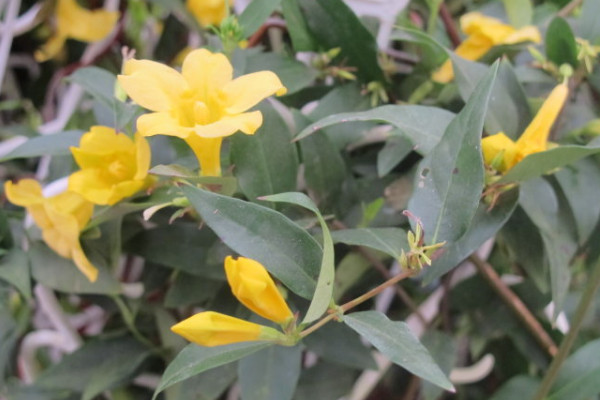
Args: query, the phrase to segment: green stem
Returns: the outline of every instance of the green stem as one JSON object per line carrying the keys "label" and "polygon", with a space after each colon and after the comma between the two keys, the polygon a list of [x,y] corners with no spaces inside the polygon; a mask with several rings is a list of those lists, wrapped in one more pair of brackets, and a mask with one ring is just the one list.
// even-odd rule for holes
{"label": "green stem", "polygon": [[550,391],[558,375],[558,373],[562,365],[567,358],[576,339],[585,317],[594,298],[596,292],[600,286],[600,261],[598,261],[593,270],[588,284],[583,293],[580,301],[578,305],[569,331],[560,346],[557,353],[552,362],[534,398],[536,400],[543,400]]}
{"label": "green stem", "polygon": [[[338,307],[337,309],[344,313],[362,303],[377,295],[387,288],[394,285],[399,282],[414,275],[418,270],[408,269],[393,277],[373,289],[354,299]],[[315,331],[330,321],[338,317],[338,313],[336,313],[336,309],[332,309],[330,314],[329,314],[310,327],[299,333],[300,339]]]}
{"label": "green stem", "polygon": [[154,344],[152,343],[146,338],[141,334],[135,325],[135,318],[123,300],[118,296],[112,296],[112,297],[119,309],[123,319],[128,328],[135,338],[142,343],[150,348],[154,348]]}

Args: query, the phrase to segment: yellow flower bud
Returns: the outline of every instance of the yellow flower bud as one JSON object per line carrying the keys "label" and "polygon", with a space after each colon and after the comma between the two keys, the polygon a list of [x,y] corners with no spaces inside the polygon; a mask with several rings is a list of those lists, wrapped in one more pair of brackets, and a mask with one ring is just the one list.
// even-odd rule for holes
{"label": "yellow flower bud", "polygon": [[92,283],[97,279],[98,271],[89,261],[82,250],[79,240],[79,234],[92,216],[93,205],[78,194],[73,192],[69,191],[47,198],[43,196],[41,187],[37,181],[30,179],[24,179],[15,184],[9,181],[5,183],[5,192],[8,200],[17,205],[25,207],[42,231],[42,236],[47,245],[61,256],[73,260],[77,267]]}
{"label": "yellow flower bud", "polygon": [[248,258],[240,257],[236,260],[229,256],[225,259],[225,268],[227,279],[234,295],[238,300],[248,308],[257,314],[265,318],[278,323],[283,324],[289,321],[293,318],[293,314],[278,290],[274,282],[264,267],[256,261]]}
{"label": "yellow flower bud", "polygon": [[229,1],[221,0],[186,0],[186,7],[194,16],[200,25],[204,27],[211,25],[218,26],[227,15],[227,6],[233,4],[233,0]]}
{"label": "yellow flower bud", "polygon": [[190,341],[197,344],[210,347],[248,341],[269,340],[277,340],[286,338],[283,334],[271,328],[219,313],[208,311],[199,313],[171,327],[172,331]]}
{"label": "yellow flower bud", "polygon": [[151,154],[149,145],[143,136],[136,134],[133,141],[123,133],[117,133],[114,129],[101,126],[93,126],[91,130],[82,136],[79,148],[71,147],[71,151],[77,163],[81,169],[69,176],[69,189],[81,195],[88,200],[96,204],[105,205],[112,205],[120,200],[148,187],[153,181],[152,177],[148,175]]}

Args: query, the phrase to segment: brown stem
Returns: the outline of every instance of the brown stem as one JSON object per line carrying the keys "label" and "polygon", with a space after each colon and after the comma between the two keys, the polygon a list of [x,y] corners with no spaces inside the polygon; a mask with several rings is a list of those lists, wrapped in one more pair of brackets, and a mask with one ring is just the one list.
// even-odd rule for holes
{"label": "brown stem", "polygon": [[275,27],[285,31],[287,28],[285,21],[279,20],[270,19],[262,25],[248,40],[247,48],[254,47],[260,43],[269,28]]}
{"label": "brown stem", "polygon": [[439,11],[440,15],[448,35],[452,43],[455,48],[459,46],[462,41],[459,33],[455,23],[445,3],[441,3]]}
{"label": "brown stem", "polygon": [[557,16],[563,17],[563,18],[567,16],[572,12],[573,12],[576,7],[583,3],[583,0],[573,0],[567,4],[559,11],[558,10]]}
{"label": "brown stem", "polygon": [[472,254],[468,259],[473,263],[480,273],[487,281],[508,306],[524,324],[540,345],[547,351],[550,356],[554,357],[559,349],[541,325],[517,295],[511,291],[505,283],[501,280],[499,276],[490,264],[480,259],[476,254]]}

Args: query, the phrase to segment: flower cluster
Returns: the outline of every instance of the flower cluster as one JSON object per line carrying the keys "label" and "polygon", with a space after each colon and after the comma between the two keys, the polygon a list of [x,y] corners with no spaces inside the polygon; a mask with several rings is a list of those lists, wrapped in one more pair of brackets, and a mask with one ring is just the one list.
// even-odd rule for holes
{"label": "flower cluster", "polygon": [[509,138],[502,132],[492,135],[482,139],[482,148],[484,159],[486,164],[491,166],[496,170],[503,173],[511,169],[519,162],[528,155],[546,150],[547,148],[547,141],[550,131],[564,104],[568,96],[569,91],[567,85],[563,83],[555,87],[543,104],[539,111],[523,133],[516,142]]}
{"label": "flower cluster", "polygon": [[[240,257],[236,260],[229,256],[225,260],[225,269],[228,282],[235,297],[244,305],[255,313],[280,325],[285,328],[294,323],[294,316],[278,290],[274,282],[264,267],[256,261],[251,259]],[[210,311],[206,311],[197,314],[173,326],[172,331],[197,344],[205,346],[216,346],[246,341],[255,341],[260,340],[285,342],[286,335],[275,329],[226,315]]]}
{"label": "flower cluster", "polygon": [[[472,12],[461,17],[460,21],[461,29],[468,37],[454,50],[455,54],[468,60],[477,60],[486,54],[492,47],[503,44],[506,45],[519,43],[529,41],[536,43],[541,42],[541,37],[537,28],[533,26],[527,26],[517,30],[511,26],[507,25],[496,19],[489,17],[477,12]],[[449,83],[454,77],[453,68],[450,60],[446,60],[444,64],[433,74],[432,79],[437,82],[442,83]]]}

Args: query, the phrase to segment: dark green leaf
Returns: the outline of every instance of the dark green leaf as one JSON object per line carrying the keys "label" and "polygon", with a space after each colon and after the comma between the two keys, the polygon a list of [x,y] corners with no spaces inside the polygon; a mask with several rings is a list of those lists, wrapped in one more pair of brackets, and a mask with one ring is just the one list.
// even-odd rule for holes
{"label": "dark green leaf", "polygon": [[568,23],[562,17],[555,17],[548,27],[545,38],[546,54],[547,58],[558,66],[566,63],[575,68],[578,64],[577,55],[577,45],[572,31]]}
{"label": "dark green leaf", "polygon": [[352,313],[344,316],[344,323],[363,336],[392,361],[419,377],[429,381],[449,391],[454,391],[454,387],[432,358],[430,354],[409,329],[407,323],[390,321],[384,314],[376,311],[365,311]]}
{"label": "dark green leaf", "polygon": [[377,45],[375,39],[349,7],[342,0],[299,0],[300,7],[309,28],[316,41],[321,45],[323,50],[327,50],[335,48],[341,48],[339,59],[345,61],[345,65],[357,67],[356,76],[364,82],[379,81],[384,81],[383,73],[378,63],[377,54]]}
{"label": "dark green leaf", "polygon": [[567,359],[563,365],[556,380],[548,400],[584,400],[592,398],[596,396],[600,393],[600,381],[598,377],[600,373],[600,340],[596,339],[586,344],[580,348]]}
{"label": "dark green leaf", "polygon": [[[457,349],[456,348],[455,342],[451,336],[440,331],[428,330],[421,338],[421,342],[428,350],[437,364],[446,375],[449,375],[457,360],[456,353]],[[439,399],[442,394],[442,390],[437,386],[433,385],[428,382],[423,382],[422,393],[425,400],[434,400]]]}
{"label": "dark green leaf", "polygon": [[[493,90],[494,95],[490,99],[485,121],[485,129],[490,134],[503,132],[511,138],[515,139],[522,134],[531,120],[532,116],[524,91],[516,76],[512,67],[507,60],[502,60],[498,69],[498,73]],[[466,101],[473,91],[476,85],[488,71],[489,67],[482,64],[464,59],[456,56],[452,56],[456,80],[462,98]]]}
{"label": "dark green leaf", "polygon": [[18,248],[14,248],[0,258],[0,278],[15,286],[26,299],[31,299],[31,281],[29,262],[27,254]]}
{"label": "dark green leaf", "polygon": [[166,391],[166,398],[169,400],[217,400],[230,385],[235,381],[237,374],[237,363],[230,363],[219,367],[214,368],[192,377],[178,384],[169,387]]}
{"label": "dark green leaf", "polygon": [[39,136],[29,139],[24,143],[0,159],[3,162],[11,159],[37,157],[45,155],[66,155],[70,154],[70,146],[78,146],[80,139],[84,131],[76,130],[71,130],[49,135]]}
{"label": "dark green leaf", "polygon": [[276,202],[281,202],[294,204],[305,208],[315,213],[322,229],[323,237],[323,249],[319,275],[314,293],[309,307],[301,323],[310,323],[321,317],[329,306],[332,300],[334,277],[334,251],[332,238],[327,225],[318,208],[309,197],[302,193],[296,192],[288,192],[275,195],[262,197],[261,200]]}
{"label": "dark green leaf", "polygon": [[404,159],[407,155],[411,153],[413,149],[413,144],[408,138],[401,136],[396,137],[392,136],[386,142],[385,146],[379,152],[377,156],[377,173],[379,177],[385,176]]}
{"label": "dark green leaf", "polygon": [[78,270],[73,261],[59,256],[42,243],[33,243],[28,252],[32,275],[35,280],[42,283],[49,288],[68,293],[109,294],[119,294],[121,291],[120,283],[113,277],[110,274],[107,267],[96,258],[90,257],[90,262],[97,267],[99,273],[96,282],[91,282]]}
{"label": "dark green leaf", "polygon": [[242,28],[245,37],[249,37],[260,28],[260,27],[280,4],[282,0],[252,0],[247,6],[239,17],[239,22]]}
{"label": "dark green leaf", "polygon": [[295,400],[331,400],[340,398],[348,393],[355,379],[355,370],[339,366],[326,363],[318,363],[318,364],[304,371],[301,376],[294,399]]}
{"label": "dark green leaf", "polygon": [[429,70],[431,70],[443,63],[448,57],[447,50],[433,38],[420,30],[401,27],[391,34],[390,38],[393,40],[405,41],[419,45],[422,53],[420,62]]}
{"label": "dark green leaf", "polygon": [[370,247],[385,253],[396,259],[400,259],[401,250],[409,251],[406,231],[400,228],[360,228],[358,229],[350,229],[335,231],[333,233],[333,238],[336,243],[343,243],[351,245]]}
{"label": "dark green leaf", "polygon": [[316,70],[284,54],[270,53],[258,53],[247,58],[245,72],[250,73],[265,70],[273,71],[280,79],[282,83],[287,89],[287,94],[292,94],[308,86],[314,81],[317,76]]}
{"label": "dark green leaf", "polygon": [[257,108],[263,113],[263,123],[255,135],[250,136],[240,134],[232,136],[231,145],[231,154],[232,162],[235,166],[235,173],[239,185],[246,197],[254,201],[257,197],[294,190],[296,186],[298,163],[296,147],[291,141],[292,136],[286,124],[274,108],[267,103],[263,103]]}
{"label": "dark green leaf", "polygon": [[442,241],[456,241],[466,232],[477,209],[483,187],[484,171],[481,150],[481,133],[488,104],[498,67],[497,63],[479,83],[465,106],[449,125],[439,143],[420,163],[416,179],[415,190],[408,207],[411,213],[422,220],[426,242],[431,243]]}
{"label": "dark green leaf", "polygon": [[183,188],[184,193],[209,227],[214,230],[221,240],[231,248],[243,256],[257,260],[285,285],[299,295],[311,299],[314,292],[322,251],[317,241],[285,216],[268,208],[237,199],[216,194],[200,189],[188,186]]}
{"label": "dark green leaf", "polygon": [[390,124],[397,128],[409,139],[414,143],[414,150],[422,154],[428,154],[437,144],[455,115],[439,108],[414,105],[385,105],[367,111],[337,114],[328,116],[305,128],[296,136],[295,140],[300,140],[323,128],[345,122],[366,121],[376,121]]}
{"label": "dark green leaf", "polygon": [[193,344],[187,345],[167,367],[154,394],[153,399],[161,392],[170,386],[210,369],[236,361],[260,350],[272,345],[271,343],[257,342],[246,342],[214,347],[203,347]]}
{"label": "dark green leaf", "polygon": [[317,45],[309,30],[299,5],[298,0],[282,0],[282,11],[292,43],[293,47],[296,52],[305,51],[314,51],[317,49]]}
{"label": "dark green leaf", "polygon": [[539,385],[539,381],[537,379],[527,376],[520,375],[512,378],[499,389],[490,400],[511,400],[523,398],[523,399],[527,398],[528,399],[533,398]]}
{"label": "dark green leaf", "polygon": [[301,370],[302,347],[299,344],[293,347],[272,346],[245,357],[239,363],[238,373],[241,390],[241,395],[244,400],[290,400],[294,394]]}

